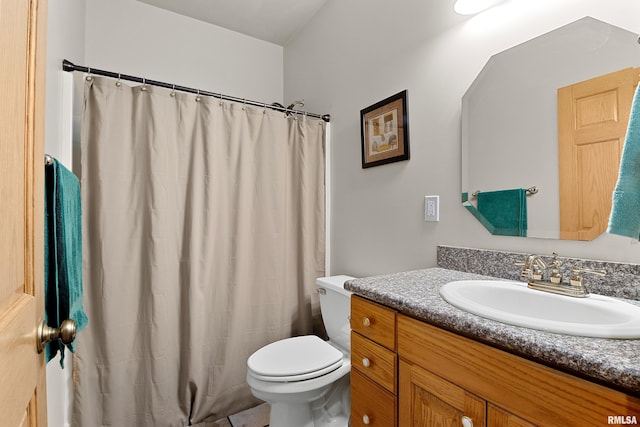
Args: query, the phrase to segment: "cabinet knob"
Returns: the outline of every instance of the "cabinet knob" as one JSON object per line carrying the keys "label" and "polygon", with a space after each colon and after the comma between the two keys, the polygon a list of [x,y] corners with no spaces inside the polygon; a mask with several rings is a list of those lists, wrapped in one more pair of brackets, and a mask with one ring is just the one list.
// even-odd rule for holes
{"label": "cabinet knob", "polygon": [[365,368],[368,368],[371,364],[369,359],[365,357],[365,358],[362,359],[362,363]]}
{"label": "cabinet knob", "polygon": [[368,416],[366,415],[364,415],[362,419],[363,420],[363,424],[368,425],[370,424],[370,420]]}
{"label": "cabinet knob", "polygon": [[463,416],[461,420],[462,422],[462,426],[465,427],[473,427],[473,423],[472,419],[466,416]]}
{"label": "cabinet knob", "polygon": [[363,320],[363,324],[365,327],[369,327],[371,324],[371,322],[369,318],[367,317],[366,316]]}

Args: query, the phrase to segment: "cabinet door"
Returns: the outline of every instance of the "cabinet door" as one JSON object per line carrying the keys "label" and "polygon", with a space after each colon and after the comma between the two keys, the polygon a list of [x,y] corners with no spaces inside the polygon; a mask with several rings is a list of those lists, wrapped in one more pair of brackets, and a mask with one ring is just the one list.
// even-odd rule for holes
{"label": "cabinet door", "polygon": [[481,427],[486,427],[486,402],[463,389],[417,366],[401,361],[400,366],[399,415],[400,425],[404,427],[427,427],[431,426],[454,427],[466,426]]}
{"label": "cabinet door", "polygon": [[536,425],[522,419],[494,405],[489,403],[488,406],[488,414],[487,418],[489,427],[536,427]]}

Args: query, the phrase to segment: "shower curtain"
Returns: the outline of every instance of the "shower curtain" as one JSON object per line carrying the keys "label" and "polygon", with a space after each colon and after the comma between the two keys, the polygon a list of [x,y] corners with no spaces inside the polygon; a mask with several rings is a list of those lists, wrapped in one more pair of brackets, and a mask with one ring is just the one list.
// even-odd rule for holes
{"label": "shower curtain", "polygon": [[317,297],[313,293],[315,278],[324,275],[324,202],[325,126],[322,121],[289,117],[280,112],[148,86],[131,87],[93,76],[85,85],[81,148],[85,303],[90,325],[78,335],[72,419],[73,426],[161,427],[194,425],[211,426],[217,419],[257,403],[245,383],[246,361],[250,354],[267,343],[293,335],[309,333],[319,314]]}

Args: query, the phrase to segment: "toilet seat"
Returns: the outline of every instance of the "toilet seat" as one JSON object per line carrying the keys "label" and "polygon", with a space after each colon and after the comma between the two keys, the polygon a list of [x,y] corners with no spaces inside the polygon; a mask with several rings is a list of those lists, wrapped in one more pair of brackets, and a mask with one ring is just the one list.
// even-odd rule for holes
{"label": "toilet seat", "polygon": [[270,344],[260,349],[250,356],[247,363],[250,374],[256,379],[273,382],[289,382],[306,380],[322,376],[339,368],[343,363],[343,353],[336,348],[314,335],[309,335],[284,339]]}

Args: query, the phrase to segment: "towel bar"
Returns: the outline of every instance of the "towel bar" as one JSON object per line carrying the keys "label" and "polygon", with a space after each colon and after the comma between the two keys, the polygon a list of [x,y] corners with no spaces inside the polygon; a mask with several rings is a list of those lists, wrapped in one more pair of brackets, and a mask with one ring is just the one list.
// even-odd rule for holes
{"label": "towel bar", "polygon": [[[526,189],[527,196],[528,195],[533,195],[538,193],[539,191],[539,189],[535,186],[533,186]],[[480,190],[477,190],[471,194],[472,198],[477,198],[477,197],[480,192]]]}

